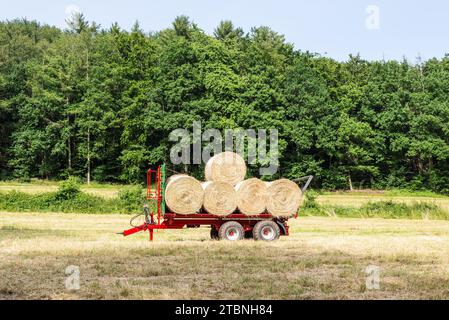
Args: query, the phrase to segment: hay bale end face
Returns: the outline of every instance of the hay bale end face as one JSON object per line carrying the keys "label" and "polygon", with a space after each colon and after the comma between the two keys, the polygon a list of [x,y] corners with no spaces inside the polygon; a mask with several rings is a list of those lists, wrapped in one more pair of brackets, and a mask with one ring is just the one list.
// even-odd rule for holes
{"label": "hay bale end face", "polygon": [[173,175],[167,180],[165,192],[165,198],[167,207],[173,212],[179,214],[196,214],[201,208],[203,203],[204,191],[199,181],[190,176],[181,174],[179,175]]}
{"label": "hay bale end face", "polygon": [[218,181],[225,182],[229,183],[234,186],[238,183],[244,180],[246,173],[246,165],[244,160],[239,154],[227,151],[216,155],[209,159],[206,165],[205,170],[205,177],[207,181]]}
{"label": "hay bale end face", "polygon": [[256,215],[264,213],[266,209],[267,192],[267,188],[265,183],[259,179],[255,178],[251,178],[238,183],[235,187],[237,194],[237,205],[240,212],[247,215]]}
{"label": "hay bale end face", "polygon": [[267,184],[267,212],[275,216],[282,217],[288,217],[297,213],[302,199],[302,194],[301,190],[297,184],[290,180],[286,179],[281,179],[268,183]]}
{"label": "hay bale end face", "polygon": [[204,197],[203,206],[204,210],[211,214],[218,215],[228,215],[232,213],[236,210],[237,206],[237,196],[234,188],[231,184],[224,182],[219,181],[217,182],[212,181],[202,182],[202,186],[204,190]]}

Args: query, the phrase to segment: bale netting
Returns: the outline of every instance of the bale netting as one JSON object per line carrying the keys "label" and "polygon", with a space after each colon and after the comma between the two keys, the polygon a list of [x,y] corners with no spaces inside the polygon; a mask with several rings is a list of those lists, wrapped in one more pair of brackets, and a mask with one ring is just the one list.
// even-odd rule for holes
{"label": "bale netting", "polygon": [[244,180],[246,173],[246,165],[244,160],[239,154],[232,152],[227,151],[216,155],[209,159],[205,167],[205,179],[208,181],[218,181],[225,182],[229,183],[234,186],[238,183]]}
{"label": "bale netting", "polygon": [[167,207],[173,212],[179,214],[192,214],[196,213],[201,209],[203,201],[204,193],[201,183],[191,176],[180,174],[178,175],[173,175],[167,180],[165,192],[165,199]]}
{"label": "bale netting", "polygon": [[267,212],[275,216],[282,217],[288,217],[297,213],[298,210],[301,203],[302,196],[302,192],[298,185],[294,182],[290,180],[286,179],[280,179],[275,181],[267,183],[268,188],[267,191]]}
{"label": "bale netting", "polygon": [[235,187],[237,194],[237,204],[238,210],[242,213],[246,215],[256,215],[264,213],[266,209],[267,188],[264,182],[259,179],[255,178],[251,178],[238,183]]}
{"label": "bale netting", "polygon": [[202,182],[202,186],[204,190],[204,194],[203,207],[205,211],[211,214],[224,216],[232,213],[236,210],[237,206],[237,197],[236,192],[233,186],[226,182],[218,181],[216,182],[212,181]]}

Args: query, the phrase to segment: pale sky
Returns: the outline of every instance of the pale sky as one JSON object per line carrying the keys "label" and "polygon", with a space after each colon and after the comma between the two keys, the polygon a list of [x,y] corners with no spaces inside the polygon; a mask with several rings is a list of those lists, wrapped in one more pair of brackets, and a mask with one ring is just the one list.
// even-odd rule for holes
{"label": "pale sky", "polygon": [[419,55],[425,60],[434,57],[442,58],[448,51],[449,29],[449,1],[439,0],[414,1],[410,0],[295,0],[172,0],[156,1],[146,0],[48,0],[32,1],[18,0],[10,1],[0,0],[0,20],[24,17],[64,28],[69,11],[78,8],[89,21],[94,21],[107,28],[115,21],[122,27],[129,30],[137,19],[144,31],[156,31],[169,27],[176,16],[183,14],[188,16],[210,35],[221,20],[232,20],[235,26],[242,27],[246,33],[251,27],[265,25],[284,35],[288,41],[294,44],[296,49],[314,52],[340,60],[346,60],[349,53],[360,53],[363,58],[372,60],[387,59],[401,59],[405,56],[413,63]]}

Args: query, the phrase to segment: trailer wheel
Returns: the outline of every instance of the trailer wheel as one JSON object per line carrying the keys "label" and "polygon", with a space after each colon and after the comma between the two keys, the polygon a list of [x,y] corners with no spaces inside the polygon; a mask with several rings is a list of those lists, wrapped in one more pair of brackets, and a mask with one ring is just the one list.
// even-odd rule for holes
{"label": "trailer wheel", "polygon": [[258,240],[269,241],[277,240],[280,236],[280,229],[278,225],[273,221],[260,221],[254,226],[253,231],[253,236],[254,240]]}
{"label": "trailer wheel", "polygon": [[219,235],[217,229],[215,227],[211,227],[210,234],[211,239],[213,240],[217,240],[219,239]]}
{"label": "trailer wheel", "polygon": [[244,235],[244,230],[241,224],[237,222],[233,221],[229,221],[223,224],[222,224],[220,228],[219,227],[218,235],[221,240],[227,240],[234,241],[243,239]]}

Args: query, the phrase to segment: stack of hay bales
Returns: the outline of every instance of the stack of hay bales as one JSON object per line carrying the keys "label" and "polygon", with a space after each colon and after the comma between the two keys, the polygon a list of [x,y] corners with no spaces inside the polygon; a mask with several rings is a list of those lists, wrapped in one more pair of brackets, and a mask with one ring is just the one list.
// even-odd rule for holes
{"label": "stack of hay bales", "polygon": [[208,213],[216,215],[228,215],[237,211],[248,216],[268,213],[278,217],[287,217],[296,213],[301,202],[302,196],[301,190],[297,184],[287,179],[282,179],[271,182],[264,182],[257,178],[245,179],[247,169],[243,158],[238,154],[231,152],[223,152],[212,157],[206,165],[205,170],[206,182],[201,183],[194,178],[186,175],[174,175],[167,180],[165,194],[167,207],[172,211],[178,214],[193,214],[199,212],[202,208]]}

